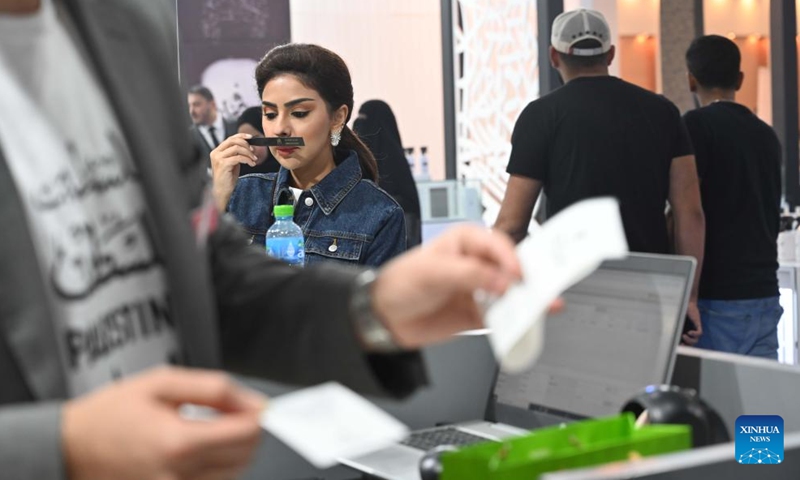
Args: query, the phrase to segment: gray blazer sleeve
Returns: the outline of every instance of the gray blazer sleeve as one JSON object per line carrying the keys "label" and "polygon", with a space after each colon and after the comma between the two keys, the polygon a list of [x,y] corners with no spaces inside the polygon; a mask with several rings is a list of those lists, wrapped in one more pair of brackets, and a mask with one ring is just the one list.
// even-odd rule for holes
{"label": "gray blazer sleeve", "polygon": [[286,383],[306,385],[331,380],[338,381],[364,394],[406,395],[427,381],[420,355],[415,352],[391,355],[366,355],[360,345],[349,312],[349,303],[354,278],[361,271],[334,265],[299,269],[270,258],[260,249],[247,245],[245,237],[229,217],[223,217],[219,228],[210,239],[212,271],[219,311],[223,364],[227,370]]}
{"label": "gray blazer sleeve", "polygon": [[3,480],[25,480],[36,479],[61,480],[66,478],[61,447],[61,402],[52,402],[0,407],[0,463]]}

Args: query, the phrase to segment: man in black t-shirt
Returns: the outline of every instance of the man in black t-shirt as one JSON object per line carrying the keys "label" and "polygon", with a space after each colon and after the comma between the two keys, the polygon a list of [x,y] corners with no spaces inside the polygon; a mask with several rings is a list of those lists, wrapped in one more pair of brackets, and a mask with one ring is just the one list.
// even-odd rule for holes
{"label": "man in black t-shirt", "polygon": [[[547,198],[546,212],[548,217],[576,202],[590,197],[613,196],[619,200],[623,223],[630,250],[640,252],[667,253],[670,249],[664,212],[667,198],[675,214],[675,250],[680,254],[691,255],[698,260],[697,276],[703,259],[704,223],[694,158],[689,137],[677,108],[665,98],[609,75],[608,67],[614,57],[609,28],[601,13],[589,10],[576,10],[561,14],[553,23],[550,52],[551,65],[558,70],[565,83],[563,87],[528,104],[518,118],[512,136],[512,150],[507,170],[510,175],[505,195],[495,227],[509,234],[518,241],[525,237],[537,197],[543,188]],[[694,344],[701,333],[699,315],[696,308],[697,282],[694,283],[689,311],[696,329],[683,337],[684,342]]]}
{"label": "man in black t-shirt", "polygon": [[781,189],[781,159],[780,144],[772,128],[762,121],[745,106],[735,103],[735,95],[744,80],[740,68],[740,53],[736,44],[725,37],[711,35],[695,39],[686,53],[690,90],[696,94],[701,107],[686,114],[684,118],[695,148],[702,201],[707,220],[704,268],[700,281],[698,306],[701,314],[704,334],[697,347],[777,359],[777,324],[783,311],[779,303],[777,273],[777,239],[779,224]]}

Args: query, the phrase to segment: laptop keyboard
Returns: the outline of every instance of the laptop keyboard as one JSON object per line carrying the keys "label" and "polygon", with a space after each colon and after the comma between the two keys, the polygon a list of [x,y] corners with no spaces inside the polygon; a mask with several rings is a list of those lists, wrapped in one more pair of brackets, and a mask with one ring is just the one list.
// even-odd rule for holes
{"label": "laptop keyboard", "polygon": [[483,442],[490,441],[490,439],[472,434],[451,427],[441,428],[442,429],[427,430],[413,433],[401,443],[401,444],[426,451],[438,446],[443,445],[463,446]]}

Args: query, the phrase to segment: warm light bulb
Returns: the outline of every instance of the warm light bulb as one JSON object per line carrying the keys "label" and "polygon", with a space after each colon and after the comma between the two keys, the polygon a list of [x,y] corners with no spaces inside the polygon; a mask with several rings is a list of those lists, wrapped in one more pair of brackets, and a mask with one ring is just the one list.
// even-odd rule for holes
{"label": "warm light bulb", "polygon": [[648,40],[648,35],[644,34],[640,34],[636,36],[636,42],[641,44],[646,42],[647,38]]}
{"label": "warm light bulb", "polygon": [[734,32],[730,32],[725,36],[731,40],[735,40],[737,37],[735,33]]}
{"label": "warm light bulb", "polygon": [[748,36],[747,39],[749,43],[754,44],[758,42],[759,38],[759,36],[755,34],[752,34]]}

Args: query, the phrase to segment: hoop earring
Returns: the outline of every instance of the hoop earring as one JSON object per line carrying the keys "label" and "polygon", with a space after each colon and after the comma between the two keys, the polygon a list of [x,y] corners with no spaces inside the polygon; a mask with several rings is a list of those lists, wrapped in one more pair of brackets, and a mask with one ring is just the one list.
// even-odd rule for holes
{"label": "hoop earring", "polygon": [[342,130],[341,128],[337,131],[332,131],[330,135],[330,137],[331,145],[334,147],[338,146],[341,140],[341,134]]}

